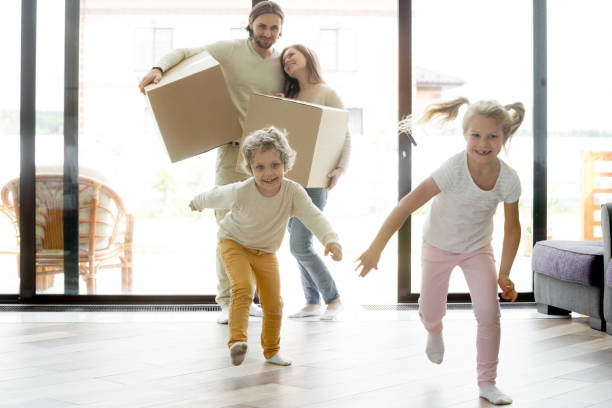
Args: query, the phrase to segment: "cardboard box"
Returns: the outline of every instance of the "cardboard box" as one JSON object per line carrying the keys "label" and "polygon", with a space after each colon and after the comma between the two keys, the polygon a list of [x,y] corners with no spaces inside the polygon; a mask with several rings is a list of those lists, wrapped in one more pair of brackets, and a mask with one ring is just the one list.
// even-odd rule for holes
{"label": "cardboard box", "polygon": [[159,83],[150,85],[145,88],[151,107],[169,156],[173,163],[199,154],[240,138],[242,133],[238,118],[238,113],[230,97],[220,65],[212,56],[205,52],[186,59],[167,71]]}
{"label": "cardboard box", "polygon": [[[250,98],[243,134],[241,141],[249,134],[256,130],[272,125],[280,129],[286,129],[288,133],[288,139],[291,146],[298,154],[293,169],[285,175],[305,187],[319,188],[328,186],[328,175],[336,166],[340,158],[344,144],[348,125],[348,111],[340,109],[289,99],[257,94],[253,94]],[[240,170],[240,156],[237,165]]]}

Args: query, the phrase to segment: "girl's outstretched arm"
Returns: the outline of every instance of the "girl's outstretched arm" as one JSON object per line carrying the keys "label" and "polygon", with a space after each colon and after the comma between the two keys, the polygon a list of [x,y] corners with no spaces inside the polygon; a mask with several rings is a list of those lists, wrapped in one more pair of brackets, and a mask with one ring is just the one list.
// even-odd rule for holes
{"label": "girl's outstretched arm", "polygon": [[359,276],[363,277],[367,275],[371,269],[377,269],[380,256],[388,241],[391,237],[404,223],[408,216],[423,205],[440,192],[439,188],[432,177],[429,177],[408,194],[402,198],[386,219],[375,238],[368,248],[355,262],[359,262],[355,269],[362,268]]}
{"label": "girl's outstretched arm", "polygon": [[509,300],[515,301],[517,297],[517,293],[514,288],[514,284],[509,278],[510,271],[517,252],[520,241],[521,229],[519,218],[519,208],[518,201],[511,203],[504,203],[504,215],[505,219],[504,230],[504,236],[501,260],[498,279],[498,283],[502,291],[502,298]]}

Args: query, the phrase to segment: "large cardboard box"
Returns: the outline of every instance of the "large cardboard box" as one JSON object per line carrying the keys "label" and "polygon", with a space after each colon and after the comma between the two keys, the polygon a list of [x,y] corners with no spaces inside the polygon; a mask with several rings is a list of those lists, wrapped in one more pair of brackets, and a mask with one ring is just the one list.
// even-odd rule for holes
{"label": "large cardboard box", "polygon": [[[257,94],[253,94],[250,98],[245,124],[241,141],[249,134],[254,131],[272,125],[278,128],[287,130],[289,143],[298,154],[293,169],[285,175],[305,187],[319,188],[327,187],[329,180],[327,176],[336,166],[340,158],[344,144],[348,125],[348,112],[344,110],[290,99]],[[243,158],[239,156],[238,169]]]}
{"label": "large cardboard box", "polygon": [[184,60],[166,72],[159,83],[150,85],[145,88],[151,107],[169,156],[173,163],[199,154],[240,138],[242,132],[238,119],[238,113],[230,97],[220,65],[212,56],[205,52]]}

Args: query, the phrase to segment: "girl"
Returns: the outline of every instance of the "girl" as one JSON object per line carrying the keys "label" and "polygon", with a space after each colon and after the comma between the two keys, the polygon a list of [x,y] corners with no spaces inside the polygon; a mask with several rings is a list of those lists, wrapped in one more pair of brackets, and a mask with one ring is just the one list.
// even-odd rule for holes
{"label": "girl", "polygon": [[[495,101],[480,101],[470,104],[466,98],[459,98],[451,101],[429,106],[423,117],[423,122],[439,116],[448,121],[456,117],[461,106],[468,103],[462,126],[467,148],[449,159],[427,179],[403,198],[387,218],[370,246],[356,261],[361,277],[366,276],[372,268],[376,269],[382,251],[393,233],[400,228],[409,215],[433,198],[431,209],[424,227],[422,255],[422,283],[419,301],[419,314],[428,334],[426,353],[430,361],[440,365],[443,359],[442,319],[445,313],[450,273],[455,266],[461,266],[467,281],[477,322],[477,364],[479,395],[495,404],[510,404],[512,400],[495,386],[500,336],[500,316],[496,282],[501,287],[503,299],[516,300],[517,295],[509,274],[520,240],[518,205],[521,190],[519,178],[514,170],[496,156],[520,126],[524,116],[524,106],[520,103],[504,106]],[[496,277],[495,262],[491,245],[494,213],[500,200],[504,202],[505,221],[503,247],[499,273]],[[410,132],[408,120],[400,123],[400,130]]]}
{"label": "girl", "polygon": [[[297,218],[292,218],[289,223],[290,247],[291,252],[298,262],[306,304],[301,310],[288,317],[297,318],[313,316],[320,316],[320,320],[332,320],[343,308],[335,282],[326,266],[314,250],[312,244],[312,233]],[[309,48],[299,43],[283,49],[280,58],[286,81],[284,92],[285,97],[312,103],[344,109],[342,102],[336,92],[323,81],[320,72],[320,67],[316,54]],[[348,165],[350,153],[350,135],[347,131],[343,151],[335,169],[329,173],[329,184],[327,188],[306,188],[306,192],[316,206],[322,211],[325,206],[329,190],[333,189]],[[320,293],[328,307],[321,316]]]}
{"label": "girl", "polygon": [[247,335],[249,307],[256,285],[263,311],[261,342],[267,363],[290,366],[291,360],[279,354],[280,332],[283,302],[280,293],[280,280],[276,252],[281,244],[290,216],[296,216],[310,228],[325,247],[325,255],[331,253],[332,260],[341,261],[342,250],[338,242],[338,236],[318,208],[314,206],[300,185],[284,177],[285,172],[290,170],[295,160],[295,153],[289,145],[285,134],[272,126],[254,132],[246,138],[241,146],[241,152],[244,158],[243,167],[252,176],[244,181],[216,187],[195,197],[189,204],[192,211],[200,211],[205,208],[224,209],[230,210],[219,223],[219,244],[221,259],[228,273],[231,283],[231,292],[229,316],[229,341],[230,357],[233,365],[240,365],[244,360],[247,350]]}

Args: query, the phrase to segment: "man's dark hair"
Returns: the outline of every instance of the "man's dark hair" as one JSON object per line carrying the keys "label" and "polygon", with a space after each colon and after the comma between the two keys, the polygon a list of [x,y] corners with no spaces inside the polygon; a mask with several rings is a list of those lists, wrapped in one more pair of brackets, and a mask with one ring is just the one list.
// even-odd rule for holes
{"label": "man's dark hair", "polygon": [[[281,25],[284,21],[284,14],[280,6],[276,2],[272,1],[261,1],[254,6],[253,7],[249,15],[249,23],[252,23],[258,17],[263,14],[275,14],[279,16],[281,20]],[[245,28],[249,33],[249,38],[253,38],[253,32],[248,24]]]}

